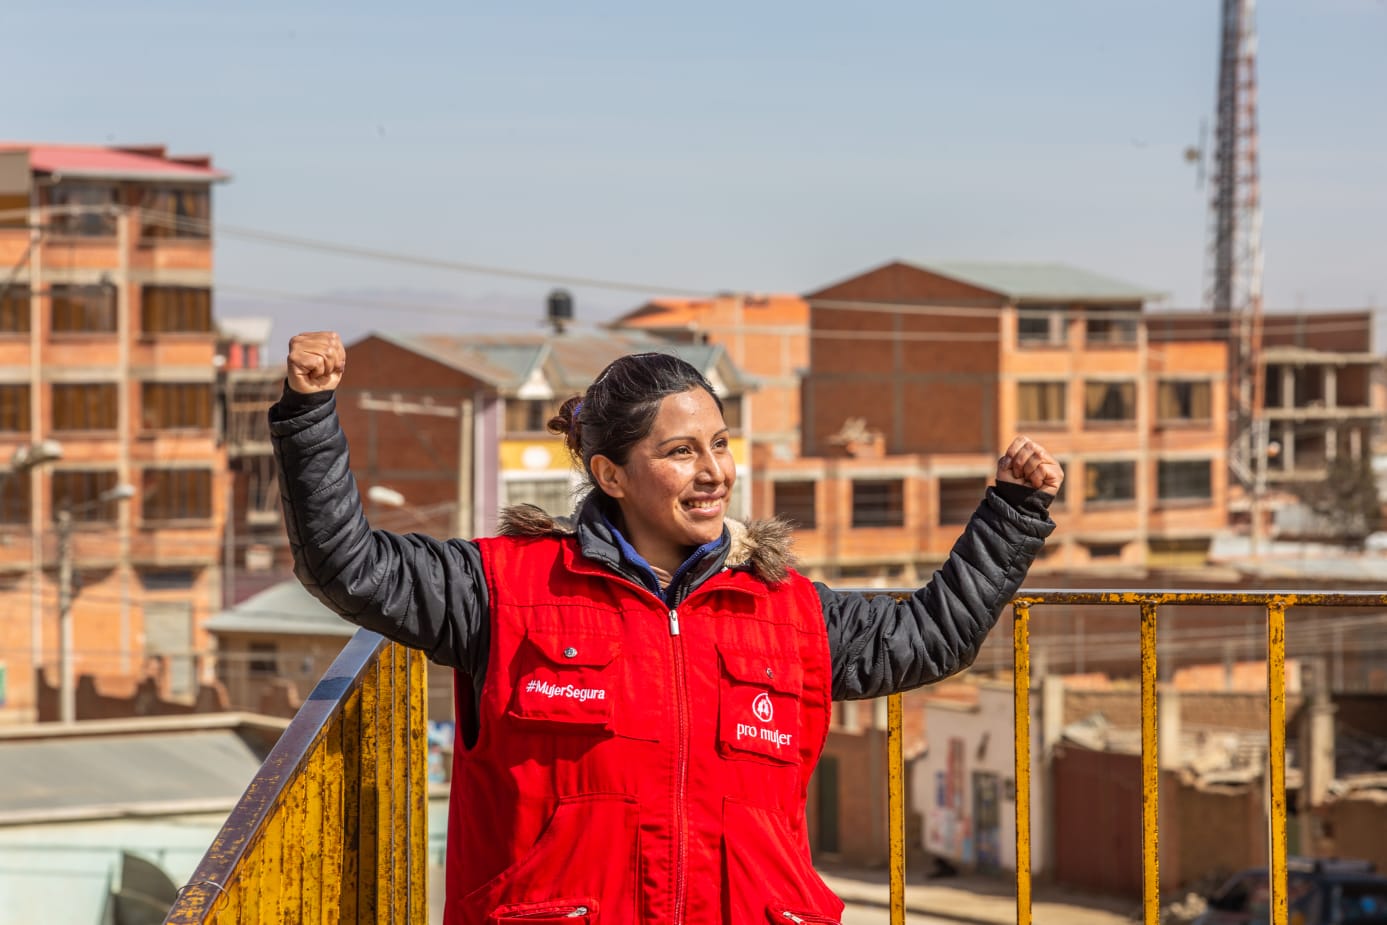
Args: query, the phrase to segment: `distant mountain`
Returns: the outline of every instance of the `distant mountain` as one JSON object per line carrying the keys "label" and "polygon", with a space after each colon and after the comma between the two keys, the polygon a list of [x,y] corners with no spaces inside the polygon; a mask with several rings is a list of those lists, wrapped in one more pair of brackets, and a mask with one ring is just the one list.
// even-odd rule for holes
{"label": "distant mountain", "polygon": [[[218,318],[247,317],[270,318],[273,326],[263,363],[268,365],[283,362],[290,336],[303,331],[336,330],[348,344],[374,333],[485,333],[538,331],[544,324],[546,290],[533,295],[500,292],[466,295],[444,291],[380,288],[330,291],[306,298],[260,297],[239,293],[215,293],[214,316]],[[577,327],[598,326],[641,303],[640,297],[602,293],[591,295],[579,292],[573,294]]]}

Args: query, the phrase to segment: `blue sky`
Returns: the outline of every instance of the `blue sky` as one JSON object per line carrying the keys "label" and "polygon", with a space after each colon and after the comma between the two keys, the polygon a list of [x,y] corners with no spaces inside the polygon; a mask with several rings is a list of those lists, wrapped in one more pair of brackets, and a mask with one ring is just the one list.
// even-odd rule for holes
{"label": "blue sky", "polygon": [[[666,289],[806,291],[891,258],[1067,261],[1171,293],[1172,306],[1198,307],[1203,286],[1208,196],[1181,155],[1213,113],[1219,0],[1097,0],[835,3],[529,3],[59,2],[8,0],[0,11],[10,73],[3,134],[23,140],[168,144],[175,152],[209,152],[235,179],[217,190],[218,223],[447,259],[649,284],[652,295]],[[1387,2],[1381,0],[1268,0],[1259,5],[1261,104],[1267,307],[1366,307],[1387,302],[1387,54]],[[321,254],[222,236],[216,269],[222,305],[277,317],[277,338],[298,326],[462,329],[537,319],[547,285]],[[639,294],[577,288],[579,317],[595,320],[639,303]],[[399,298],[420,305],[384,318],[376,306]],[[299,305],[268,293],[316,296]]]}

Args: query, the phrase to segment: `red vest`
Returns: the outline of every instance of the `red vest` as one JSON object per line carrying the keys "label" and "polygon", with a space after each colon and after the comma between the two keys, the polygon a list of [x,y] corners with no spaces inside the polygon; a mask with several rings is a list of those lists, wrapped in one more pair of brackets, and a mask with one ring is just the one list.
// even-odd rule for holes
{"label": "red vest", "polygon": [[[489,661],[480,706],[480,736],[472,749],[456,751],[450,808],[445,922],[451,925],[510,922],[695,923],[837,922],[843,906],[811,868],[804,814],[808,781],[824,745],[830,714],[831,671],[821,604],[810,582],[795,573],[774,588],[746,572],[725,570],[706,581],[673,612],[650,592],[582,557],[574,539],[495,538],[479,541],[491,603]],[[459,675],[459,693],[472,685]]]}

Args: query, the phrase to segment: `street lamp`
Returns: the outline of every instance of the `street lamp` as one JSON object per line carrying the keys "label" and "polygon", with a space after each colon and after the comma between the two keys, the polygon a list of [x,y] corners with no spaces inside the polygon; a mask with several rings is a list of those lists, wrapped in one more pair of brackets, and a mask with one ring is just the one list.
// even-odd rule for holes
{"label": "street lamp", "polygon": [[60,678],[60,722],[69,724],[75,721],[75,689],[73,668],[74,652],[72,605],[75,596],[71,539],[74,513],[102,504],[130,499],[136,491],[131,484],[121,484],[99,494],[96,498],[74,507],[64,501],[57,514],[57,537],[58,545],[60,660],[59,670]]}

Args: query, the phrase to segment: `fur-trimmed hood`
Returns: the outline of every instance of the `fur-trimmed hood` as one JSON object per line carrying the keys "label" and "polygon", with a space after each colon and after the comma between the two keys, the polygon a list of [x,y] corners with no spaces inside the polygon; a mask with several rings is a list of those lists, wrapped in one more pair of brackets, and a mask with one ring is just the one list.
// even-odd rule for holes
{"label": "fur-trimmed hood", "polygon": [[[747,567],[770,585],[784,581],[795,562],[792,550],[791,528],[788,523],[777,518],[757,520],[745,523],[729,519],[724,520],[729,537],[729,549],[723,564],[729,567]],[[554,517],[535,505],[521,504],[505,508],[499,513],[498,535],[513,537],[572,536],[578,535],[578,519],[590,505],[582,504],[576,516]]]}

